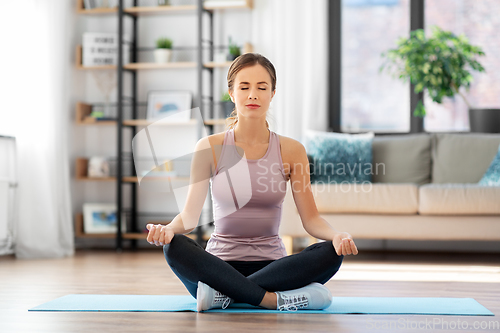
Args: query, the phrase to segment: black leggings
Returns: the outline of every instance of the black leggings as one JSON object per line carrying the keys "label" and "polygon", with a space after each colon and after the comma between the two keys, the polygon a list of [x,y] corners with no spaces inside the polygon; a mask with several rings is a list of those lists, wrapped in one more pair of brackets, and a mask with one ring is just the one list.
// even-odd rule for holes
{"label": "black leggings", "polygon": [[272,292],[290,290],[303,287],[313,282],[324,284],[338,271],[343,259],[343,255],[337,255],[331,241],[319,242],[311,245],[299,253],[287,256],[276,260],[258,261],[225,261],[208,252],[195,241],[181,234],[175,234],[170,243],[163,246],[165,258],[172,270],[183,283],[191,295],[196,298],[198,281],[205,283],[216,290],[232,298],[237,303],[245,303],[257,306],[261,303],[267,291]]}

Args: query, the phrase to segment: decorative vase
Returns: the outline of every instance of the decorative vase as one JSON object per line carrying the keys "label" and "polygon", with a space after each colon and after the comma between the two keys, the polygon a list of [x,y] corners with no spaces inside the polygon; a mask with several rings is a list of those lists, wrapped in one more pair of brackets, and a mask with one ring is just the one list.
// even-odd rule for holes
{"label": "decorative vase", "polygon": [[478,133],[500,133],[500,109],[488,108],[473,108],[469,110],[469,115],[470,131]]}
{"label": "decorative vase", "polygon": [[165,63],[170,62],[172,49],[156,49],[154,52],[155,62],[158,63]]}

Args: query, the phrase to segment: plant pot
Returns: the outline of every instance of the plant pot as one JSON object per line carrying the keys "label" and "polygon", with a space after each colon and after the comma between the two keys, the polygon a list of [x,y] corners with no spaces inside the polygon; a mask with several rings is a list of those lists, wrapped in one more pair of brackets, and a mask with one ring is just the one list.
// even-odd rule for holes
{"label": "plant pot", "polygon": [[233,61],[240,55],[238,54],[239,55],[232,54],[228,54],[226,58],[228,61]]}
{"label": "plant pot", "polygon": [[234,103],[231,101],[222,101],[221,104],[222,117],[224,118],[228,118],[233,110],[234,108]]}
{"label": "plant pot", "polygon": [[166,63],[170,62],[172,50],[170,49],[156,49],[154,52],[155,62],[158,63]]}
{"label": "plant pot", "polygon": [[476,108],[472,109],[469,109],[469,115],[470,131],[478,133],[500,133],[500,109],[488,108]]}

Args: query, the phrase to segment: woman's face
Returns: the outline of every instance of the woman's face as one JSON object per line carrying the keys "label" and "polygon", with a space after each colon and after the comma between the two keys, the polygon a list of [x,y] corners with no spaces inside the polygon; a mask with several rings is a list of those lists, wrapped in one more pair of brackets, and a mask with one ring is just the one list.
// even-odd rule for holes
{"label": "woman's face", "polygon": [[[258,118],[262,117],[265,119],[270,103],[276,91],[271,91],[272,87],[271,78],[266,69],[261,64],[257,64],[253,66],[244,68],[238,72],[235,79],[234,90],[233,92],[229,91],[232,100],[235,104],[239,117],[243,117]],[[259,107],[251,107],[251,104],[257,105]]]}

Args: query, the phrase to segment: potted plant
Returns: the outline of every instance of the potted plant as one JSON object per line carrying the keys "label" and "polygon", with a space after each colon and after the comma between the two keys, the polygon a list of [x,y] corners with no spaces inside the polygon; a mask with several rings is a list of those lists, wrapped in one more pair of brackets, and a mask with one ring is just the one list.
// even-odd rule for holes
{"label": "potted plant", "polygon": [[[412,31],[409,38],[400,38],[397,48],[391,49],[381,54],[387,60],[380,68],[381,72],[386,66],[390,70],[392,66],[396,67],[394,74],[405,82],[409,79],[415,87],[414,92],[419,93],[426,89],[432,100],[437,103],[442,103],[443,97],[453,97],[457,94],[461,96],[469,108],[469,118],[472,132],[488,132],[495,131],[492,125],[496,123],[496,131],[500,131],[500,109],[478,109],[473,107],[459,88],[464,87],[468,91],[473,78],[470,71],[485,72],[484,68],[475,58],[485,55],[480,46],[471,46],[464,34],[457,36],[450,31],[445,31],[434,25],[431,38],[426,38],[423,29]],[[425,117],[426,111],[423,102],[419,101],[413,113],[415,117]]]}
{"label": "potted plant", "polygon": [[221,108],[224,114],[224,118],[225,118],[229,117],[234,108],[234,104],[231,100],[231,98],[228,92],[226,91],[227,92],[223,93],[221,100]]}
{"label": "potted plant", "polygon": [[227,55],[227,59],[228,61],[232,61],[236,59],[237,57],[241,55],[240,49],[236,44],[232,43],[231,38],[230,36],[229,38],[229,54]]}
{"label": "potted plant", "polygon": [[154,55],[156,63],[165,63],[169,62],[171,58],[172,48],[172,40],[168,38],[159,38],[156,42],[157,49],[154,51]]}

